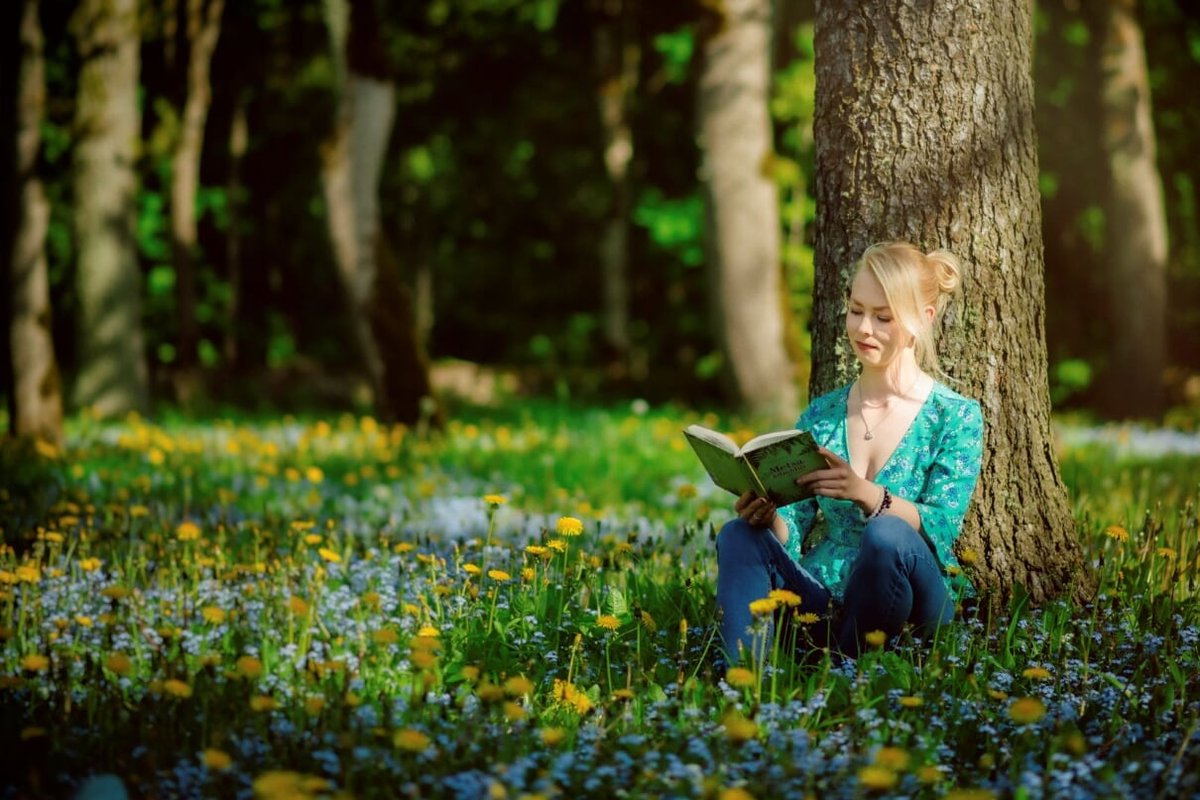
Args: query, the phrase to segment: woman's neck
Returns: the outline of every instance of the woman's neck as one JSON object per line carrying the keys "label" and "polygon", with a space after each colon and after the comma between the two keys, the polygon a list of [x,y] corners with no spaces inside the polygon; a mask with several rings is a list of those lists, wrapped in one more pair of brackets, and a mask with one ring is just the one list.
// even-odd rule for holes
{"label": "woman's neck", "polygon": [[916,386],[920,384],[924,374],[910,354],[906,354],[887,366],[877,367],[864,365],[858,380],[862,399],[869,403],[881,403],[892,397],[898,397],[911,393]]}

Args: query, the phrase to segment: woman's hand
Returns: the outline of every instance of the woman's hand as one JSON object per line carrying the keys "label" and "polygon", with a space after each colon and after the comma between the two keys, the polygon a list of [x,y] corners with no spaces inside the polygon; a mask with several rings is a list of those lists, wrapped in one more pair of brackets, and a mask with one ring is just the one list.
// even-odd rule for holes
{"label": "woman's hand", "polygon": [[766,528],[772,527],[776,514],[776,507],[769,499],[758,497],[754,491],[746,491],[735,503],[735,510],[740,518],[753,527]]}
{"label": "woman's hand", "polygon": [[825,459],[828,465],[827,469],[814,471],[797,479],[796,484],[803,486],[807,485],[815,494],[833,498],[850,500],[854,502],[867,513],[873,511],[880,499],[883,491],[880,487],[855,473],[849,463],[824,447],[818,447],[818,451]]}

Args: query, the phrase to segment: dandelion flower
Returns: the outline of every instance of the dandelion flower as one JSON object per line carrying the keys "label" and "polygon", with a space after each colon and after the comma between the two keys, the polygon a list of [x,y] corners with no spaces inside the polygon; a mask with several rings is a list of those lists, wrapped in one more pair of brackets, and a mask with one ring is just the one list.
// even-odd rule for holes
{"label": "dandelion flower", "polygon": [[910,761],[910,754],[905,750],[901,748],[892,746],[886,746],[880,748],[876,753],[874,759],[874,765],[898,772],[902,772],[908,768]]}
{"label": "dandelion flower", "polygon": [[16,577],[20,582],[33,583],[38,583],[41,579],[41,571],[36,565],[20,565],[15,572]]}
{"label": "dandelion flower", "polygon": [[958,560],[964,564],[972,564],[978,562],[978,552],[970,548],[965,548],[958,555]]}
{"label": "dandelion flower", "polygon": [[581,520],[575,517],[563,516],[558,519],[556,523],[555,530],[559,535],[572,537],[581,535],[583,531],[583,524]]}
{"label": "dandelion flower", "polygon": [[531,695],[535,688],[532,681],[528,678],[522,675],[518,675],[509,678],[505,681],[504,688],[509,695],[515,697]]}
{"label": "dandelion flower", "polygon": [[323,538],[321,534],[315,533],[309,533],[304,536],[304,541],[306,545],[313,546],[320,544]]}
{"label": "dandelion flower", "polygon": [[119,676],[127,676],[132,670],[133,664],[129,656],[122,652],[112,652],[105,660],[105,667]]}
{"label": "dandelion flower", "polygon": [[186,520],[178,525],[176,529],[176,538],[180,541],[192,541],[198,539],[201,534],[201,529],[194,521]]}
{"label": "dandelion flower", "polygon": [[560,727],[546,727],[539,732],[544,745],[548,747],[554,747],[561,743],[566,737],[566,730]]}
{"label": "dandelion flower", "polygon": [[553,696],[556,701],[582,715],[587,713],[592,707],[592,703],[589,697],[577,688],[574,684],[561,679],[555,679],[553,689]]}
{"label": "dandelion flower", "polygon": [[481,574],[482,570],[478,565],[472,563],[462,564],[462,570],[471,575],[477,575]]}
{"label": "dandelion flower", "polygon": [[191,697],[193,690],[191,686],[184,681],[177,679],[169,679],[163,683],[162,687],[165,692],[177,698],[184,699]]}
{"label": "dandelion flower", "polygon": [[882,647],[887,642],[887,636],[882,630],[874,630],[867,633],[864,638],[867,645],[876,648]]}
{"label": "dandelion flower", "polygon": [[1113,525],[1106,528],[1104,532],[1106,536],[1118,542],[1126,542],[1129,538],[1129,533],[1124,527],[1117,525]]}
{"label": "dandelion flower", "polygon": [[488,494],[483,496],[483,501],[490,506],[495,507],[506,504],[508,500],[504,495],[498,494]]}
{"label": "dandelion flower", "polygon": [[214,624],[220,624],[224,622],[228,615],[224,609],[214,606],[208,606],[202,609],[202,615],[205,621]]}
{"label": "dandelion flower", "polygon": [[628,701],[633,699],[635,695],[632,689],[628,688],[621,688],[614,691],[612,695],[613,699],[621,701]]}
{"label": "dandelion flower", "polygon": [[727,672],[725,677],[726,682],[731,686],[737,688],[748,688],[753,686],[757,683],[757,679],[754,673],[749,669],[742,667],[731,667]]}
{"label": "dandelion flower", "polygon": [[1177,552],[1173,549],[1169,547],[1160,547],[1156,550],[1158,555],[1168,560],[1174,560],[1177,556]]}
{"label": "dandelion flower", "polygon": [[791,607],[795,607],[801,605],[801,597],[795,593],[785,589],[777,589],[769,591],[768,598],[776,601],[779,605]]}
{"label": "dandelion flower", "polygon": [[1009,707],[1008,714],[1013,721],[1021,725],[1037,723],[1046,715],[1047,710],[1043,702],[1035,697],[1024,697],[1016,700]]}
{"label": "dandelion flower", "polygon": [[342,559],[341,555],[329,548],[320,548],[318,551],[319,555],[326,561],[332,563],[340,563]]}
{"label": "dandelion flower", "polygon": [[436,638],[440,635],[440,631],[435,627],[428,625],[424,625],[418,630],[417,637]]}
{"label": "dandelion flower", "polygon": [[942,780],[944,776],[941,768],[936,765],[924,765],[917,770],[917,779],[920,783],[928,785],[936,784]]}
{"label": "dandelion flower", "polygon": [[488,577],[496,581],[502,582],[511,580],[511,575],[507,572],[497,569],[492,569],[487,572]]}
{"label": "dandelion flower", "polygon": [[309,603],[302,598],[294,595],[288,598],[288,608],[291,613],[297,616],[302,616],[308,613],[309,609]]}
{"label": "dandelion flower", "polygon": [[263,672],[263,663],[258,659],[249,655],[243,655],[236,660],[235,667],[236,674],[240,677],[250,679],[258,678]]}
{"label": "dandelion flower", "polygon": [[546,557],[551,554],[549,548],[539,545],[531,545],[533,544],[525,546],[525,552],[538,557]]}
{"label": "dandelion flower", "polygon": [[384,628],[372,632],[372,638],[375,643],[383,645],[388,645],[397,644],[399,640],[399,635],[395,630],[388,628]]}
{"label": "dandelion flower", "polygon": [[258,695],[251,698],[249,704],[252,711],[261,712],[274,710],[279,706],[273,697],[263,695]]}
{"label": "dandelion flower", "polygon": [[912,695],[914,696],[903,696],[899,698],[899,702],[902,707],[909,708],[916,708],[923,705],[923,697]]}
{"label": "dandelion flower", "polygon": [[536,576],[536,571],[531,567],[524,567],[521,571],[521,576],[522,580],[528,582],[533,581]]}
{"label": "dandelion flower", "polygon": [[730,740],[736,742],[745,742],[755,738],[758,734],[758,725],[752,720],[746,719],[739,714],[735,713],[727,716],[723,722],[726,737]]}
{"label": "dandelion flower", "polygon": [[718,800],[755,800],[755,796],[743,788],[739,787],[730,787],[722,789],[718,796]]}
{"label": "dandelion flower", "polygon": [[763,616],[768,615],[774,612],[778,605],[778,601],[769,597],[756,600],[749,603],[749,609],[752,614],[756,616]]}
{"label": "dandelion flower", "polygon": [[1052,677],[1051,673],[1045,668],[1038,666],[1034,666],[1025,669],[1022,673],[1024,677],[1036,680],[1050,680]]}
{"label": "dandelion flower", "polygon": [[417,753],[423,752],[430,747],[431,741],[428,735],[414,728],[405,728],[395,732],[393,736],[393,743],[396,748],[407,751]]}
{"label": "dandelion flower", "polygon": [[303,775],[292,771],[276,770],[270,770],[255,778],[252,787],[256,797],[273,800],[277,798],[295,798],[308,796],[302,789]]}
{"label": "dandelion flower", "polygon": [[85,572],[92,572],[98,570],[100,567],[102,562],[99,558],[92,557],[88,558],[85,558],[79,561],[79,568]]}
{"label": "dandelion flower", "polygon": [[523,720],[527,714],[526,709],[518,703],[513,701],[506,701],[503,706],[503,712],[506,718],[513,722]]}
{"label": "dandelion flower", "polygon": [[643,627],[651,633],[657,632],[657,625],[653,617],[648,610],[642,610],[640,614],[640,621]]}
{"label": "dandelion flower", "polygon": [[598,617],[596,621],[596,625],[601,628],[611,631],[617,630],[620,626],[620,621],[616,616],[604,614]]}
{"label": "dandelion flower", "polygon": [[807,612],[796,615],[796,621],[804,625],[809,625],[814,624],[820,621],[820,618],[818,614],[811,612]]}
{"label": "dandelion flower", "polygon": [[309,466],[305,472],[305,476],[310,483],[318,484],[324,481],[324,474],[322,468],[315,466]]}
{"label": "dandelion flower", "polygon": [[870,765],[860,769],[858,773],[859,783],[869,790],[882,791],[894,788],[898,782],[899,776],[894,770],[875,765]]}
{"label": "dandelion flower", "polygon": [[33,672],[39,672],[46,671],[50,665],[50,661],[47,656],[40,654],[28,654],[21,659],[21,665],[25,670]]}
{"label": "dandelion flower", "polygon": [[313,695],[306,698],[304,706],[306,713],[312,716],[319,715],[324,708],[325,704],[325,698],[320,696]]}
{"label": "dandelion flower", "polygon": [[202,756],[202,760],[207,767],[214,771],[226,771],[232,766],[232,757],[226,752],[218,749],[210,748],[203,751]]}
{"label": "dandelion flower", "polygon": [[481,672],[479,667],[472,665],[467,665],[462,667],[461,672],[463,678],[468,681],[473,683],[479,679]]}

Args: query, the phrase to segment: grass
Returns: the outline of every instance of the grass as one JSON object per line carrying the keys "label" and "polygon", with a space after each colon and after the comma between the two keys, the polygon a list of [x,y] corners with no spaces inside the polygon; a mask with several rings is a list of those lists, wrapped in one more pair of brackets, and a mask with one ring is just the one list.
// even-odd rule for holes
{"label": "grass", "polygon": [[115,772],[136,795],[552,797],[556,796],[819,797],[1174,797],[1200,794],[1200,608],[1197,603],[1197,458],[1121,461],[1094,447],[1059,454],[1101,594],[1088,606],[1014,604],[992,620],[968,619],[926,645],[906,640],[841,666],[822,656],[800,663],[780,654],[719,681],[713,676],[713,533],[729,513],[729,499],[708,487],[678,431],[691,420],[726,428],[731,422],[678,409],[573,409],[536,405],[460,414],[445,433],[424,437],[363,418],[102,424],[73,419],[66,453],[9,444],[0,451],[0,520],[8,546],[0,557],[0,754],[0,796],[62,796],[90,773]]}

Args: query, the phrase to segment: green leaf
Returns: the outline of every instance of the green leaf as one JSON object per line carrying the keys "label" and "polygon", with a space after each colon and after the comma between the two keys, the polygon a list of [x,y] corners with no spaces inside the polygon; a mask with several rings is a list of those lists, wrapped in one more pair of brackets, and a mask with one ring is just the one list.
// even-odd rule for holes
{"label": "green leaf", "polygon": [[625,595],[621,589],[615,587],[610,590],[608,601],[609,601],[610,614],[620,617],[629,614],[629,607],[627,599]]}

